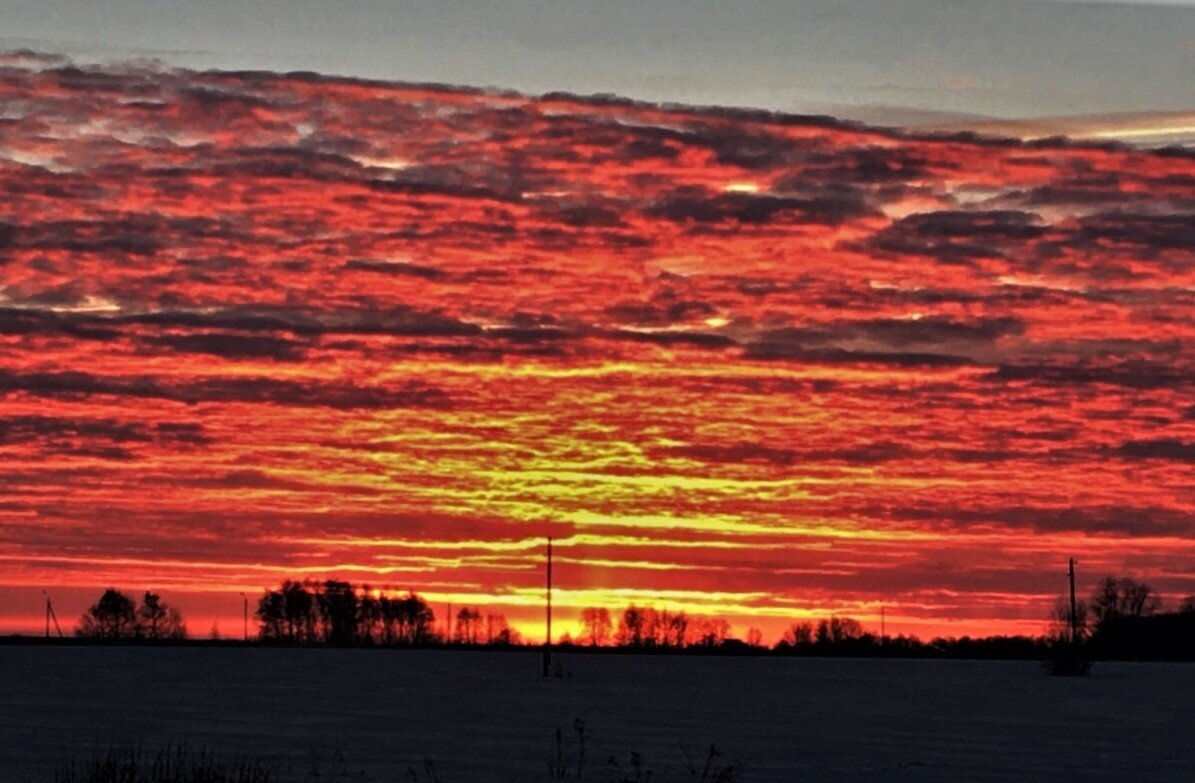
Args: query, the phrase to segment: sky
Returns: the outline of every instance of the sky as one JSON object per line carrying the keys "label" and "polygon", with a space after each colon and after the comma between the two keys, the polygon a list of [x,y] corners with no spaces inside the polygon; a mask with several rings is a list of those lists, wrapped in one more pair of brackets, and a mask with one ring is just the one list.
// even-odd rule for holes
{"label": "sky", "polygon": [[903,135],[825,119],[380,83],[307,74],[207,73],[140,65],[74,67],[51,57],[9,55],[0,64],[0,630],[39,631],[44,586],[68,627],[103,588],[156,589],[183,608],[194,633],[239,633],[241,600],[290,577],[340,577],[382,589],[417,590],[435,605],[471,603],[503,613],[533,639],[541,630],[543,538],[556,537],[558,629],[569,630],[581,607],[638,604],[728,618],[739,635],[756,626],[773,642],[790,622],[843,613],[875,626],[883,607],[890,634],[1037,633],[1064,583],[1067,557],[1080,560],[1080,589],[1107,573],[1146,579],[1171,601],[1195,592],[1195,156],[1120,148]]}
{"label": "sky", "polygon": [[154,0],[111,0],[81,4],[72,0],[1,0],[0,47],[63,52],[94,61],[146,57],[194,67],[294,69],[377,78],[501,87],[528,92],[614,93],[649,100],[823,112],[887,124],[925,123],[1119,113],[1195,111],[1195,10],[1190,4],[1084,3],[1043,0],[746,0],[730,3],[707,0],[504,0],[355,0],[331,4],[322,0],[210,0],[201,3]]}

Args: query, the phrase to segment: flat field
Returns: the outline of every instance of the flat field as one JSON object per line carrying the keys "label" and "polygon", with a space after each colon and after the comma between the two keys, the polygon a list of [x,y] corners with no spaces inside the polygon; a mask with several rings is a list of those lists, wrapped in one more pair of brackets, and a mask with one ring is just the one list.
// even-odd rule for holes
{"label": "flat field", "polygon": [[[721,753],[714,766],[738,761],[734,781],[1195,781],[1195,664],[1099,664],[1089,679],[1050,678],[1036,663],[1002,662],[559,655],[566,676],[541,678],[537,654],[382,650],[1,646],[0,651],[0,780],[46,782],[62,762],[116,745],[150,749],[178,741],[224,753],[265,757],[295,780],[424,781],[429,758],[441,783],[547,780],[560,727],[560,753],[572,776],[580,762],[583,781],[634,780],[633,752],[653,781],[701,780],[685,771],[685,752],[702,767],[711,742]],[[579,718],[587,735],[583,760],[574,725]]]}

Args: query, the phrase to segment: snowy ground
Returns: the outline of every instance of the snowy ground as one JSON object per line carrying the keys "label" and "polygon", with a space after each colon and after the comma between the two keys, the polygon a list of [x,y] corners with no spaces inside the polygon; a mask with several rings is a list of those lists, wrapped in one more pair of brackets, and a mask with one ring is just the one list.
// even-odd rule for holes
{"label": "snowy ground", "polygon": [[355,781],[411,781],[408,769],[433,759],[441,782],[544,780],[557,726],[564,730],[566,757],[575,765],[574,719],[582,718],[588,731],[583,780],[621,780],[606,760],[613,755],[627,774],[631,751],[639,752],[654,781],[695,780],[683,772],[681,747],[702,758],[710,742],[743,766],[735,781],[1195,781],[1195,746],[1192,742],[1195,665],[1100,664],[1090,679],[1051,679],[1034,663],[589,656],[562,656],[569,677],[541,679],[536,654],[361,650],[70,648],[0,646],[0,781],[48,781],[60,760],[114,743],[154,747],[175,739],[223,751],[269,755],[304,780],[317,756],[326,774],[341,753]]}

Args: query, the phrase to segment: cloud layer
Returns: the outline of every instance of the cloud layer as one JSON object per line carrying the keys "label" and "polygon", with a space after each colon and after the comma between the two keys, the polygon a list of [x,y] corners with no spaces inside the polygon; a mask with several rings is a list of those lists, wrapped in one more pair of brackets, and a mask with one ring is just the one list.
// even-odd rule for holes
{"label": "cloud layer", "polygon": [[1035,630],[1059,581],[1059,563],[1074,553],[1092,574],[1129,569],[1174,595],[1195,592],[1189,561],[1195,549],[1195,156],[1053,142],[1010,143],[969,136],[905,136],[823,118],[349,80],[310,74],[167,71],[143,66],[87,67],[16,54],[0,60],[0,547],[7,591],[31,608],[33,586],[151,585],[188,594],[198,611],[237,616],[237,594],[301,572],[416,588],[443,602],[478,594],[534,627],[539,536],[560,537],[563,612],[596,602],[659,601],[774,631],[790,618],[836,610],[872,618],[883,601],[891,628],[921,631]]}

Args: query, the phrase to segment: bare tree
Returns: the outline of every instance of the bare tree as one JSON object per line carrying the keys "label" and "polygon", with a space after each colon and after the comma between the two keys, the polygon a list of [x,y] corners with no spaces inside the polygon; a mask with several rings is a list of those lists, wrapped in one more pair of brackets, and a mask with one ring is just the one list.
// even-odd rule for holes
{"label": "bare tree", "polygon": [[863,627],[858,621],[848,617],[832,616],[819,622],[815,632],[815,637],[817,645],[830,646],[839,645],[849,641],[861,639],[864,635]]}
{"label": "bare tree", "polygon": [[1082,641],[1088,636],[1090,612],[1087,603],[1081,600],[1076,601],[1074,618],[1071,617],[1071,607],[1069,597],[1060,594],[1055,600],[1051,608],[1047,633],[1048,637],[1053,641],[1060,642],[1071,642],[1072,627],[1077,638],[1073,641]]}
{"label": "bare tree", "polygon": [[621,646],[640,647],[644,646],[646,611],[631,604],[624,609],[620,622],[616,638],[616,643]]}
{"label": "bare tree", "polygon": [[1161,598],[1149,585],[1127,578],[1116,578],[1109,576],[1101,580],[1091,598],[1090,609],[1096,630],[1113,620],[1123,617],[1139,617],[1151,615],[1157,611],[1161,603]]}
{"label": "bare tree", "polygon": [[581,614],[581,619],[583,630],[582,638],[592,646],[603,646],[609,640],[612,630],[612,625],[609,613],[606,608],[589,607],[583,610]]}
{"label": "bare tree", "polygon": [[383,620],[380,595],[374,595],[369,585],[364,585],[357,599],[355,635],[358,641],[365,644],[372,644],[376,641],[383,641],[382,627]]}
{"label": "bare tree", "polygon": [[660,611],[653,608],[645,608],[644,613],[644,626],[643,641],[645,646],[653,648],[667,645],[667,632],[670,619],[670,615],[667,610]]}
{"label": "bare tree", "polygon": [[730,636],[730,625],[724,618],[707,618],[700,621],[698,633],[698,644],[705,647],[718,647]]}
{"label": "bare tree", "polygon": [[477,608],[462,607],[457,613],[454,637],[455,641],[460,644],[477,645],[480,639],[481,627],[481,613]]}
{"label": "bare tree", "polygon": [[814,627],[811,622],[807,622],[793,623],[784,633],[782,639],[787,645],[795,647],[812,645],[814,640]]}
{"label": "bare tree", "polygon": [[1161,605],[1161,597],[1153,588],[1146,584],[1136,582],[1130,579],[1121,579],[1120,589],[1121,597],[1121,610],[1124,615],[1132,617],[1148,616],[1157,612]]}
{"label": "bare tree", "polygon": [[486,613],[484,617],[485,639],[485,643],[490,646],[508,644],[511,630],[508,625],[503,614]]}
{"label": "bare tree", "polygon": [[684,648],[689,642],[690,619],[684,612],[678,612],[668,617],[666,645],[678,648]]}
{"label": "bare tree", "polygon": [[487,613],[484,620],[487,645],[501,647],[514,645],[520,643],[521,637],[518,631],[509,625],[503,614],[491,614]]}

